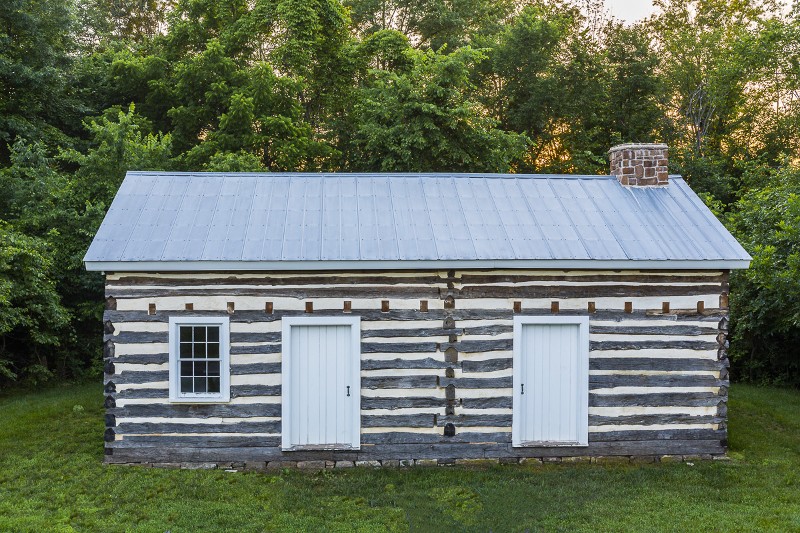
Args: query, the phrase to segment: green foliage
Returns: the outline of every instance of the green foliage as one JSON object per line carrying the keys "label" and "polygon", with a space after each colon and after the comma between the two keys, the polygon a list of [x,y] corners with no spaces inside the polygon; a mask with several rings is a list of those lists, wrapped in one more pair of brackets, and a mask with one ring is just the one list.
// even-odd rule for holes
{"label": "green foliage", "polygon": [[350,163],[354,168],[385,171],[486,171],[499,172],[508,170],[511,160],[525,148],[524,137],[497,129],[496,122],[482,113],[477,101],[470,97],[469,73],[471,65],[483,59],[482,52],[466,47],[449,54],[406,50],[414,64],[408,73],[374,72],[375,81],[365,88],[355,111],[358,128],[353,140],[354,152],[361,155]]}
{"label": "green foliage", "polygon": [[770,178],[768,187],[751,191],[738,202],[731,224],[739,240],[754,258],[749,270],[734,273],[731,305],[735,329],[732,357],[740,377],[753,381],[785,383],[800,387],[800,352],[796,349],[800,342],[800,170],[786,168],[778,171],[761,170]]}

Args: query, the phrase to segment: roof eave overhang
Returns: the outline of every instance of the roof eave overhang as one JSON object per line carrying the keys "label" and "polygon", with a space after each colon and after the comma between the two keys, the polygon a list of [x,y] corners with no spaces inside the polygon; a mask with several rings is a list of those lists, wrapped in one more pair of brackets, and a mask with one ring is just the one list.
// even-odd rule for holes
{"label": "roof eave overhang", "polygon": [[358,270],[483,269],[618,270],[720,270],[747,269],[750,263],[750,259],[694,260],[616,260],[579,259],[575,260],[380,260],[257,261],[84,261],[88,271],[119,272],[252,271],[335,271]]}

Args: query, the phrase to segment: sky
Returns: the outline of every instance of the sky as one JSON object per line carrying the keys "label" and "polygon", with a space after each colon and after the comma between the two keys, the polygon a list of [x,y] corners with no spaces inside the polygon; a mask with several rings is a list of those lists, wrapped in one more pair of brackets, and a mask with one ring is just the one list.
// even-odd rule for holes
{"label": "sky", "polygon": [[653,13],[654,9],[651,0],[606,0],[606,5],[615,17],[625,22],[634,22],[648,16]]}

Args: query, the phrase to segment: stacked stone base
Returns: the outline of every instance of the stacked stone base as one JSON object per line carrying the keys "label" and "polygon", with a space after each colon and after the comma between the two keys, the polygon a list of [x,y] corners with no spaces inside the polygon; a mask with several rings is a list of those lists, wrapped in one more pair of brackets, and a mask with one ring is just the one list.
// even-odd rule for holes
{"label": "stacked stone base", "polygon": [[503,458],[479,459],[440,459],[374,460],[352,461],[345,460],[271,461],[225,462],[115,462],[107,460],[107,464],[171,469],[204,470],[216,469],[234,471],[264,471],[288,469],[317,470],[361,467],[374,468],[397,468],[420,467],[453,466],[481,467],[516,464],[532,466],[560,463],[624,464],[673,463],[709,460],[730,460],[726,454],[700,454],[698,455],[645,455],[623,456],[586,456]]}

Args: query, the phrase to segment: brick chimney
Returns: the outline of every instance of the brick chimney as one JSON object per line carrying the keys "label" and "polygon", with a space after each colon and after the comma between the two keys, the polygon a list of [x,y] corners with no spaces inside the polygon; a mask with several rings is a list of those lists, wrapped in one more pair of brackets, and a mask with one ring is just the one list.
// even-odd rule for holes
{"label": "brick chimney", "polygon": [[664,144],[644,143],[646,144],[624,144],[615,146],[609,150],[610,166],[610,174],[617,177],[621,184],[627,186],[653,186],[668,185],[668,146]]}

